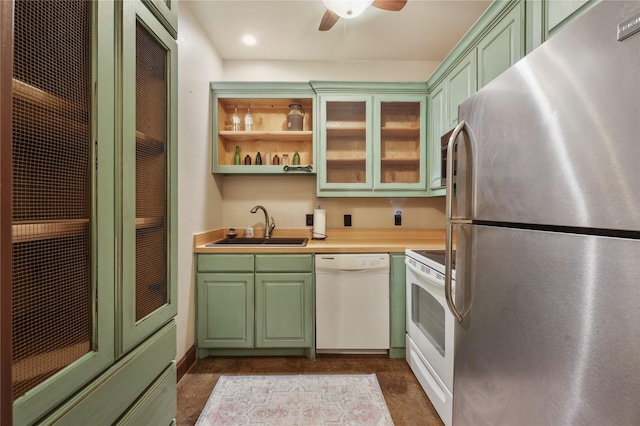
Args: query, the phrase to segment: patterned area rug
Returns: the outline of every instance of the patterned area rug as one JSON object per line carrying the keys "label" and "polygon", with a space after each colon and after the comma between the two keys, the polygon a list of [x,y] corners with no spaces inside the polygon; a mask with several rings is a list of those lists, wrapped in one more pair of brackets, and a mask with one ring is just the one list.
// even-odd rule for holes
{"label": "patterned area rug", "polygon": [[224,425],[348,425],[394,425],[391,418],[375,374],[368,375],[309,375],[253,376],[221,376],[195,426]]}

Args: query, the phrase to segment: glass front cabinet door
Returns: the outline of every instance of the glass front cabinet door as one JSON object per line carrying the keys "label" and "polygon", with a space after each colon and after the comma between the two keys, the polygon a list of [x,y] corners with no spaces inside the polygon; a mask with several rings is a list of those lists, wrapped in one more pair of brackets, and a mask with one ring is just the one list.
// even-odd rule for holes
{"label": "glass front cabinet door", "polygon": [[372,135],[371,123],[372,111],[372,98],[368,96],[329,96],[320,98],[321,111],[320,116],[321,129],[320,134],[320,174],[318,178],[319,191],[327,190],[342,191],[364,190],[369,191],[373,189],[372,176],[372,146],[370,142]]}
{"label": "glass front cabinet door", "polygon": [[333,93],[319,93],[319,116],[318,156],[320,164],[318,169],[317,196],[361,196],[365,197],[388,196],[423,196],[427,194],[426,173],[426,89],[423,85],[411,84],[406,87],[402,84],[378,83],[355,86],[354,93],[345,94],[347,87],[338,86],[330,89]]}
{"label": "glass front cabinet door", "polygon": [[424,154],[426,150],[426,109],[426,96],[416,96],[400,101],[391,98],[381,97],[376,98],[374,120],[375,124],[374,153],[375,163],[374,172],[375,182],[374,186],[375,190],[396,191],[424,191],[426,187],[426,159]]}

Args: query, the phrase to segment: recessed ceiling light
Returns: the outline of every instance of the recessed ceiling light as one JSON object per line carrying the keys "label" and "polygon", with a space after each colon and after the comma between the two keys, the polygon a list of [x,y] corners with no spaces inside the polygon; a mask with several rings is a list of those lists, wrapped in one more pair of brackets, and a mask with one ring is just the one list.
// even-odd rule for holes
{"label": "recessed ceiling light", "polygon": [[243,41],[246,45],[251,46],[252,46],[256,45],[257,41],[255,37],[251,35],[246,35],[243,37]]}

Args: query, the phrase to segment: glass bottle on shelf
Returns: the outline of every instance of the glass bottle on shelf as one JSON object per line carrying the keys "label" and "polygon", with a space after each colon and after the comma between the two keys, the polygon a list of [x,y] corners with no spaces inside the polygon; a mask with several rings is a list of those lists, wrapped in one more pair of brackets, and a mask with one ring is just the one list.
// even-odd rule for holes
{"label": "glass bottle on shelf", "polygon": [[273,158],[273,165],[280,165],[280,159],[276,153]]}
{"label": "glass bottle on shelf", "polygon": [[256,156],[255,164],[258,165],[262,165],[262,160],[260,152],[258,152]]}
{"label": "glass bottle on shelf", "polygon": [[235,150],[234,161],[234,165],[240,165],[241,163],[240,150],[239,146],[236,146]]}
{"label": "glass bottle on shelf", "polygon": [[236,103],[234,107],[234,113],[232,117],[232,130],[235,131],[239,131],[240,129],[240,118],[238,114],[237,103]]}
{"label": "glass bottle on shelf", "polygon": [[250,156],[247,154],[244,159],[244,164],[247,165],[251,165],[251,161],[252,161]]}
{"label": "glass bottle on shelf", "polygon": [[283,154],[282,158],[283,164],[284,165],[289,165],[289,158],[288,154]]}
{"label": "glass bottle on shelf", "polygon": [[245,126],[245,131],[252,131],[253,121],[251,114],[250,104],[248,104],[248,107],[247,112],[245,116],[244,122]]}
{"label": "glass bottle on shelf", "polygon": [[296,150],[293,156],[293,165],[300,165],[300,156],[297,150]]}
{"label": "glass bottle on shelf", "polygon": [[265,165],[271,165],[271,155],[270,150],[267,150],[265,156]]}

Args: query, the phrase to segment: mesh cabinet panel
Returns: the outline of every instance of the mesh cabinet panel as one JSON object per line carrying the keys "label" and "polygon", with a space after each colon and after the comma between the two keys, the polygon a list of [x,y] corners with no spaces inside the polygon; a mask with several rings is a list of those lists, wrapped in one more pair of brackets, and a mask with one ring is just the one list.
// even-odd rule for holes
{"label": "mesh cabinet panel", "polygon": [[135,317],[137,322],[168,303],[167,272],[166,199],[167,195],[166,180],[167,158],[166,154],[167,126],[167,49],[138,21],[136,28],[136,258],[136,312]]}
{"label": "mesh cabinet panel", "polygon": [[90,85],[91,44],[90,35],[90,12],[88,2],[69,0],[16,0],[15,5],[15,42],[13,86],[12,188],[13,294],[12,318],[13,322],[13,394],[15,400],[46,379],[86,354],[92,348],[91,257],[90,225],[92,192],[91,179]]}

